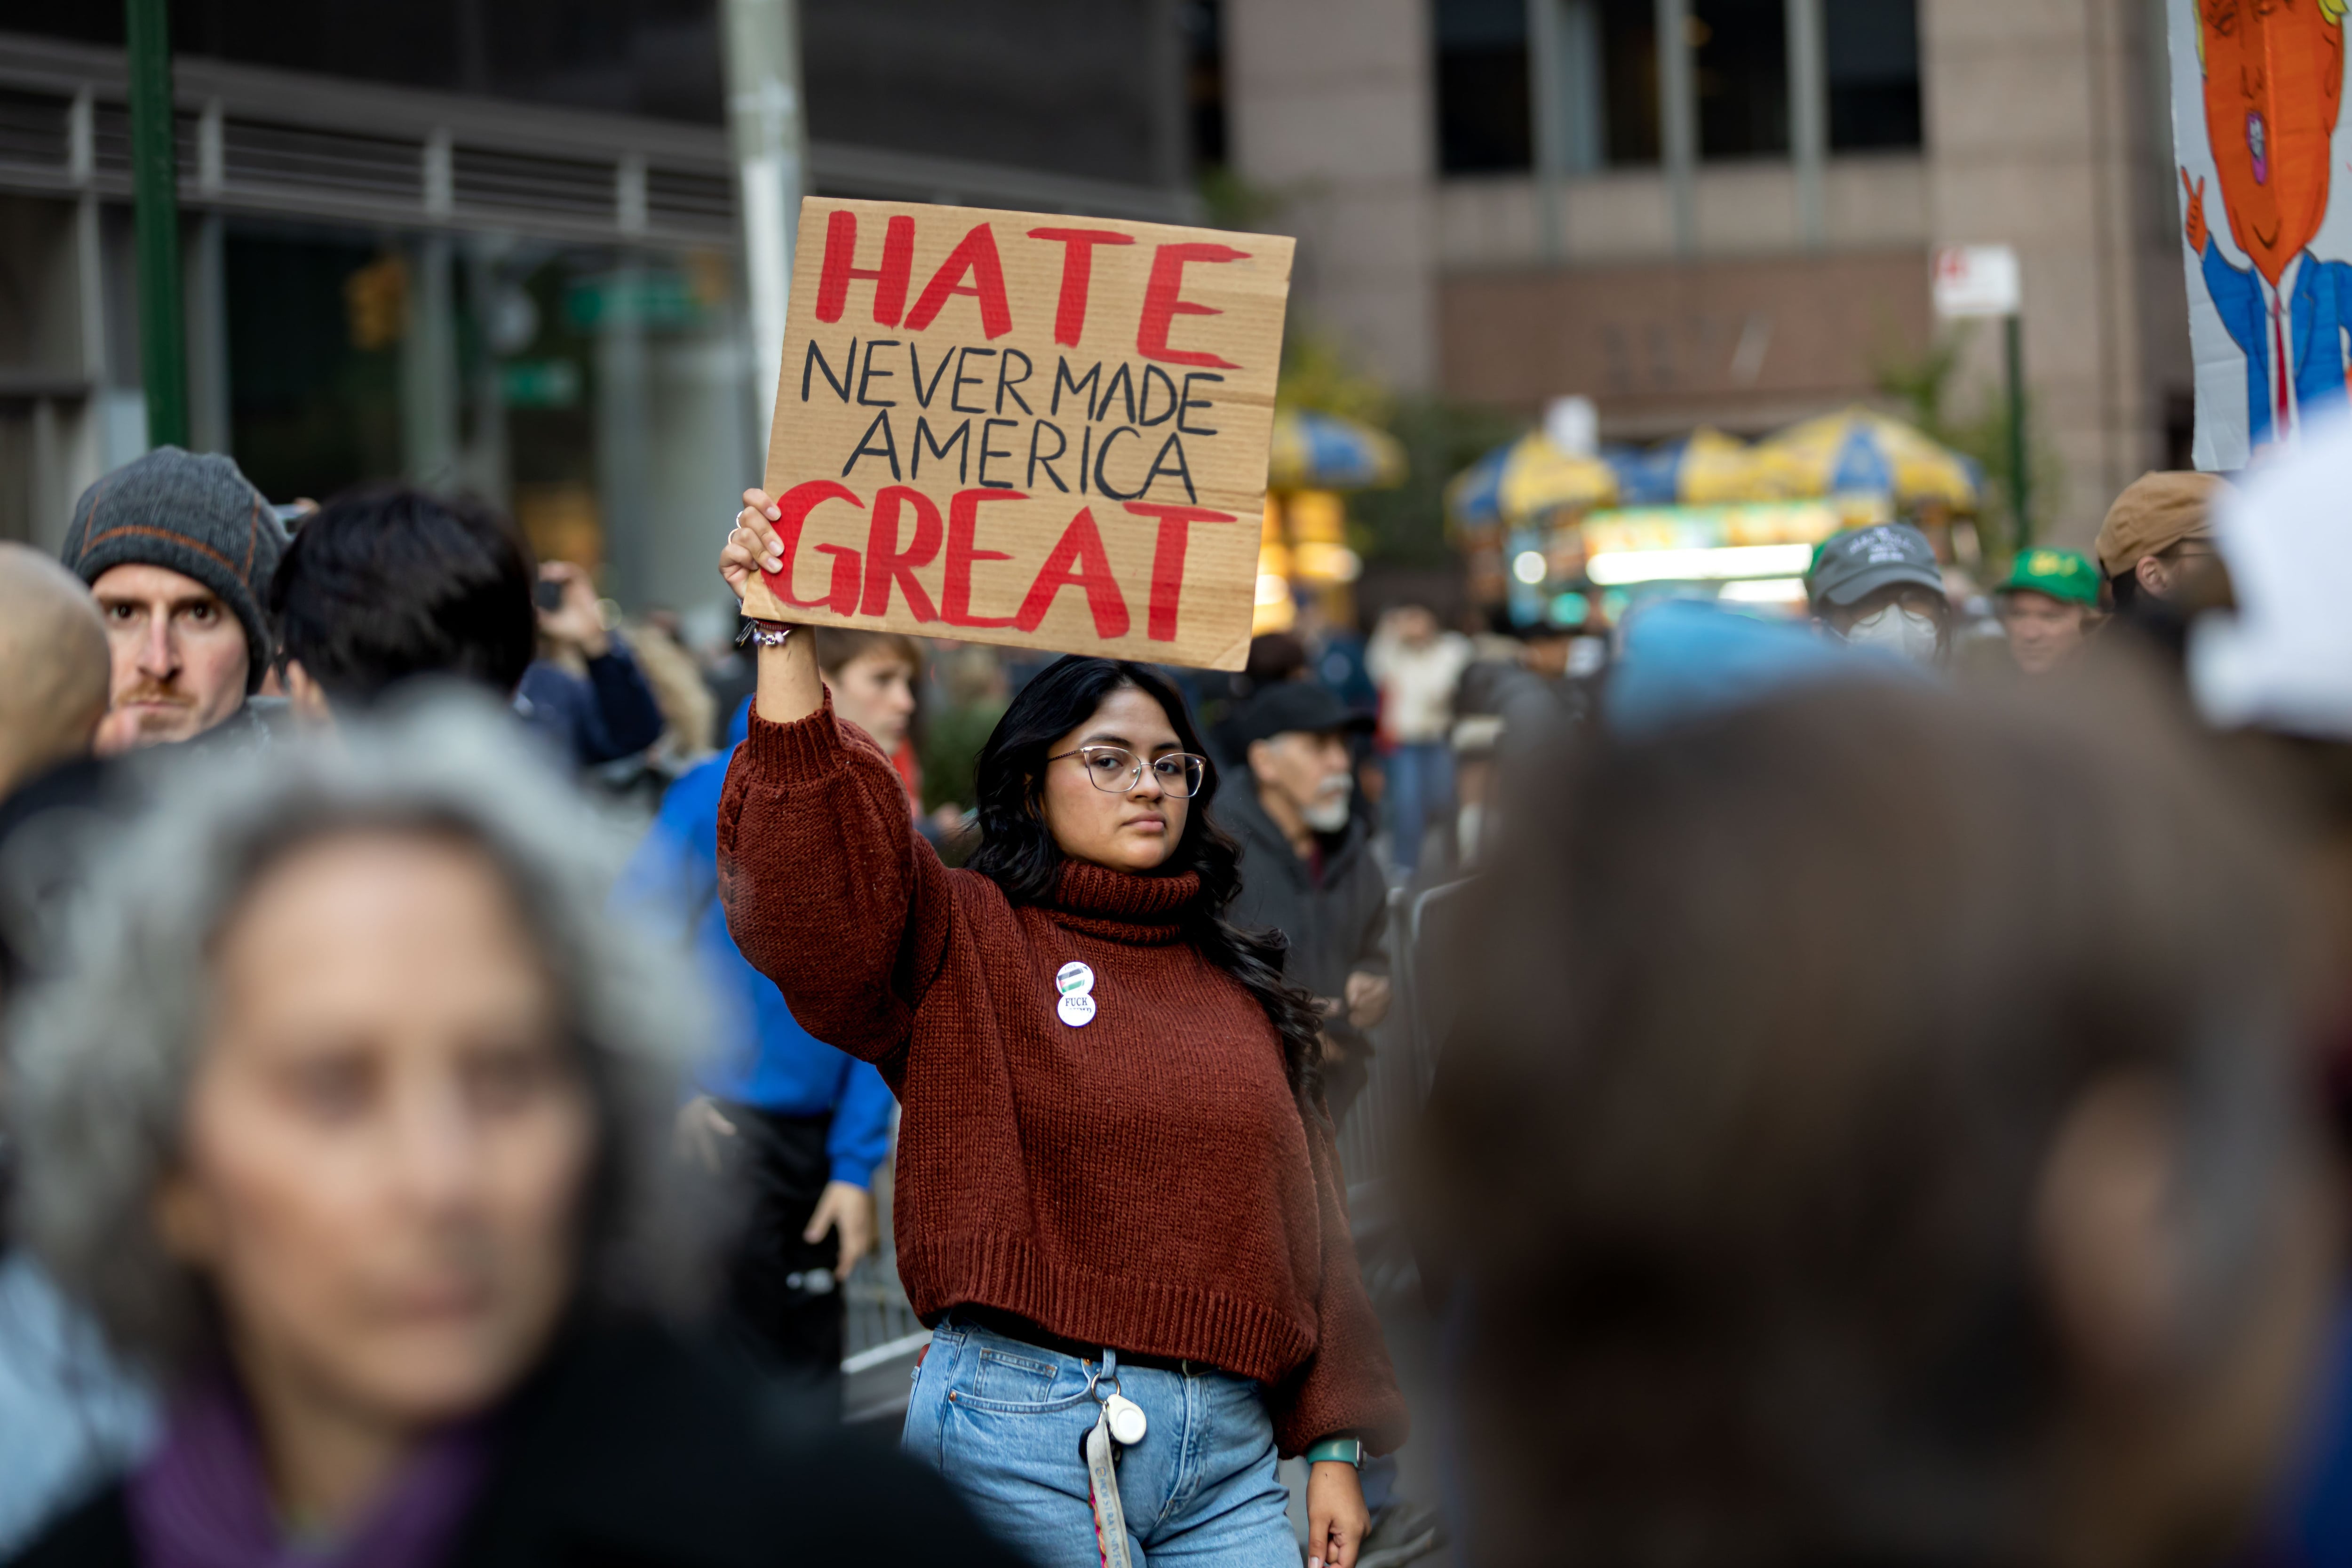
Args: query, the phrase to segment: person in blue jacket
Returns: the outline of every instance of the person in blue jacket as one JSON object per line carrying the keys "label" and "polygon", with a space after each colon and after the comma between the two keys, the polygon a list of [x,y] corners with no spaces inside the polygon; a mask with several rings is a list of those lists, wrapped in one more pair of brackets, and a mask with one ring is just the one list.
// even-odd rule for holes
{"label": "person in blue jacket", "polygon": [[749,1200],[748,1224],[730,1271],[727,1296],[737,1331],[755,1355],[812,1396],[835,1420],[840,1414],[845,1316],[839,1284],[875,1243],[877,1226],[870,1179],[889,1151],[894,1099],[877,1070],[814,1038],[794,1020],[778,987],[743,959],[729,933],[717,889],[716,847],[719,803],[733,749],[748,731],[749,698],[733,715],[727,749],[678,777],[615,889],[614,905],[650,929],[693,945],[719,1015],[722,1039],[698,1075],[699,1096],[684,1111],[688,1140],[746,1184]]}

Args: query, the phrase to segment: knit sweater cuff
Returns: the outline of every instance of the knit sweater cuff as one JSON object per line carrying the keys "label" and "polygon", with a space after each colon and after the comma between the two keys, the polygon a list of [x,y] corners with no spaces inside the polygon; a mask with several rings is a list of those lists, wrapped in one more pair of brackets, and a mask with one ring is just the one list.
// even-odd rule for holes
{"label": "knit sweater cuff", "polygon": [[845,768],[850,753],[835,717],[829,691],[819,709],[799,720],[778,724],[761,717],[754,703],[744,744],[746,756],[755,773],[780,783],[815,781]]}

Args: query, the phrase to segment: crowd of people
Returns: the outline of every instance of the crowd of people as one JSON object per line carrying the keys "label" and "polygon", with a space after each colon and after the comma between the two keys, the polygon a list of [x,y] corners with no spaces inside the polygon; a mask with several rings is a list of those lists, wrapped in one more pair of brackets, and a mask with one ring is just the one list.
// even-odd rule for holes
{"label": "crowd of people", "polygon": [[[2025,549],[1980,600],[1909,522],[1847,530],[1815,552],[1801,620],[1673,596],[1568,625],[1449,626],[1425,604],[1258,638],[1239,677],[746,619],[732,647],[693,650],[659,613],[629,622],[492,507],[393,485],[278,508],[223,458],[158,448],[81,496],[59,557],[0,546],[0,1557],[48,1565],[863,1563],[909,1554],[1054,1568],[1461,1568],[2330,1563],[2352,1549],[2352,1309],[2342,1237],[2352,1114],[2352,644],[2349,428],[2243,479],[2152,473],[2117,496],[2091,550]],[[845,1284],[877,1243],[886,1169],[896,1275],[928,1333],[894,1445],[844,1427]],[[777,509],[754,489],[713,554],[730,589],[778,562]],[[1419,1107],[1395,1170],[1349,1170],[1349,1131],[1399,1103]],[[1360,1206],[1396,1201],[1410,1289],[1373,1284]]]}

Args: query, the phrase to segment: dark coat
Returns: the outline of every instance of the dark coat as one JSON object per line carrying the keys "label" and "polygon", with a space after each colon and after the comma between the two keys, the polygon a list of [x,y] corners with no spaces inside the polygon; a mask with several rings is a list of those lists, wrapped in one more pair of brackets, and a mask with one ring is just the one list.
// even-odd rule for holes
{"label": "dark coat", "polygon": [[[1360,816],[1338,834],[1321,836],[1324,863],[1318,881],[1259,803],[1252,778],[1244,771],[1216,802],[1215,817],[1241,844],[1241,889],[1226,914],[1236,926],[1277,929],[1290,942],[1284,978],[1324,998],[1344,998],[1347,975],[1359,971],[1387,976],[1387,880],[1370,849],[1369,830]],[[1328,1031],[1357,1064],[1370,1054],[1370,1043],[1341,1016],[1328,1020]],[[1335,1091],[1351,1075],[1342,1073],[1333,1084]]]}
{"label": "dark coat", "polygon": [[[649,1329],[573,1335],[509,1406],[501,1450],[444,1568],[764,1568],[764,1564],[858,1565],[899,1560],[1017,1568],[1020,1559],[988,1537],[936,1476],[883,1446],[835,1432],[795,1439],[734,1363]],[[133,1568],[141,1562],[120,1482],[65,1517],[16,1559],[16,1568]]]}

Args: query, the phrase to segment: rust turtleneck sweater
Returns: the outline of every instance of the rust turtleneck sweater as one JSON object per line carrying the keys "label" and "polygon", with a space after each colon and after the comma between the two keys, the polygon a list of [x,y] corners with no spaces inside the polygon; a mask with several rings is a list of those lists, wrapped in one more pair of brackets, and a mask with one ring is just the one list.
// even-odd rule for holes
{"label": "rust turtleneck sweater", "polygon": [[[1277,1034],[1250,994],[1182,940],[1179,921],[1200,891],[1196,876],[1139,877],[1071,862],[1050,905],[1014,907],[990,878],[945,868],[912,829],[898,774],[863,731],[836,723],[829,705],[805,720],[778,726],[755,717],[728,776],[718,825],[720,886],[734,939],[814,1036],[878,1065],[904,1106],[894,1211],[900,1273],[915,1310],[929,1323],[960,1304],[1013,1312],[1064,1338],[1127,1352],[1197,1360],[1265,1384],[1282,1451],[1349,1432],[1381,1451],[1403,1440],[1407,1415],[1356,1265],[1328,1121],[1303,1118],[1286,1081]],[[1093,969],[1096,1016],[1082,1027],[1060,1021],[1055,975],[1073,959]]]}

